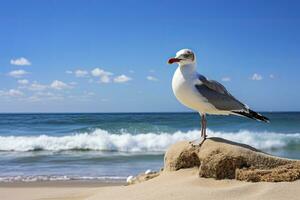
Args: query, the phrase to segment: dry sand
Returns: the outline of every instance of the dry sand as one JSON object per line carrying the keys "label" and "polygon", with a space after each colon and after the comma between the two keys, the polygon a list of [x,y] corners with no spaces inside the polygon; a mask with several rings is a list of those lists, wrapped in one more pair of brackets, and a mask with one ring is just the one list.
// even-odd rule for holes
{"label": "dry sand", "polygon": [[164,172],[159,176],[148,181],[137,184],[126,186],[113,186],[103,187],[103,185],[98,186],[94,185],[82,187],[79,185],[65,187],[60,185],[38,186],[34,185],[25,187],[16,186],[4,187],[0,187],[0,200],[55,200],[81,200],[85,199],[90,200],[151,200],[159,199],[164,200],[192,200],[197,199],[224,200],[228,199],[232,200],[261,199],[266,200],[270,199],[275,200],[287,199],[291,200],[300,198],[300,181],[290,182],[271,183],[263,182],[257,183],[245,182],[234,180],[216,180],[208,178],[198,178],[198,168],[184,169],[173,172]]}

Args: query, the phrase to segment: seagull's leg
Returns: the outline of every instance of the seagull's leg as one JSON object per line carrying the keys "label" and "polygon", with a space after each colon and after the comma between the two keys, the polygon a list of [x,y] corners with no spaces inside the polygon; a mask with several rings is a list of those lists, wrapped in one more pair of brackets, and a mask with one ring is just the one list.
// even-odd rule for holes
{"label": "seagull's leg", "polygon": [[201,146],[204,141],[205,141],[206,137],[206,119],[205,114],[201,114],[201,136],[200,138],[190,142],[193,146]]}
{"label": "seagull's leg", "polygon": [[204,142],[205,141],[207,136],[206,133],[206,114],[204,113],[205,114],[201,114],[201,136],[199,146],[201,146]]}
{"label": "seagull's leg", "polygon": [[204,131],[203,136],[204,140],[205,140],[207,136],[206,132],[207,124],[206,115],[204,115],[206,114],[202,115],[203,121]]}
{"label": "seagull's leg", "polygon": [[201,134],[200,138],[202,138],[204,134],[204,125],[203,116],[201,113]]}

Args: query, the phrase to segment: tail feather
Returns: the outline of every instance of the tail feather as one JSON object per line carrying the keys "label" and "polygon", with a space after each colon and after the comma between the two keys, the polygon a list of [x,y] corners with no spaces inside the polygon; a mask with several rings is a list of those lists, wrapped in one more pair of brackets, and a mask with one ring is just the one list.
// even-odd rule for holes
{"label": "tail feather", "polygon": [[269,123],[269,119],[266,117],[254,111],[249,109],[250,110],[245,111],[247,110],[243,111],[231,111],[234,113],[238,115],[243,116],[256,120],[264,122]]}

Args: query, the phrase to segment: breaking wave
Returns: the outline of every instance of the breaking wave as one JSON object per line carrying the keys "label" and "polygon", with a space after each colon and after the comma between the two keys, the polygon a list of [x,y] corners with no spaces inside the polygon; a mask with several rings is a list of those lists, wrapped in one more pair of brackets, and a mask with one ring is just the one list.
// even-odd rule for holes
{"label": "breaking wave", "polygon": [[[169,145],[181,140],[192,140],[197,139],[200,135],[199,130],[193,130],[185,132],[179,131],[172,133],[162,133],[132,134],[128,133],[116,134],[112,134],[105,130],[97,129],[90,133],[81,133],[64,136],[50,136],[46,135],[34,136],[0,136],[0,151],[29,151],[42,150],[53,151],[76,150],[116,151],[129,152],[161,152],[166,150]],[[245,130],[241,130],[238,132],[224,132],[207,130],[208,135],[211,137],[220,137],[234,141],[250,145],[260,149],[271,149],[286,148],[290,146],[299,146],[300,142],[300,133],[290,134],[267,132],[254,132]]]}

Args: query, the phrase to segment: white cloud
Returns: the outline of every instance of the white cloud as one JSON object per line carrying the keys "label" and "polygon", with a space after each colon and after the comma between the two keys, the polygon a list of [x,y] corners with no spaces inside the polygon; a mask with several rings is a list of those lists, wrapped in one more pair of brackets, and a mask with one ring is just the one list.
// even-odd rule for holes
{"label": "white cloud", "polygon": [[147,76],[146,79],[150,81],[158,81],[158,79],[156,77],[152,76]]}
{"label": "white cloud", "polygon": [[105,71],[105,70],[98,68],[96,68],[91,71],[91,72],[93,76],[98,77],[104,75],[109,75],[107,76],[112,75],[113,75],[113,73]]}
{"label": "white cloud", "polygon": [[47,97],[51,97],[56,95],[51,92],[36,92],[35,95],[40,96]]}
{"label": "white cloud", "polygon": [[24,95],[24,93],[19,90],[15,89],[11,89],[7,91],[5,91],[1,90],[0,92],[0,96],[6,96],[15,97],[19,97]]}
{"label": "white cloud", "polygon": [[24,70],[14,70],[10,72],[9,71],[8,75],[15,78],[20,78],[27,74],[28,74],[28,72]]}
{"label": "white cloud", "polygon": [[21,66],[31,65],[30,61],[27,59],[23,57],[22,57],[15,59],[11,59],[10,62],[12,65],[16,65]]}
{"label": "white cloud", "polygon": [[71,81],[73,82],[69,82],[69,84],[75,86],[73,85],[77,85],[77,82]]}
{"label": "white cloud", "polygon": [[99,81],[102,83],[109,83],[111,80],[111,76],[114,74],[112,73],[99,68],[96,68],[92,70],[91,73],[94,77],[99,77],[100,79]]}
{"label": "white cloud", "polygon": [[65,73],[67,74],[71,74],[74,73],[70,70],[66,70]]}
{"label": "white cloud", "polygon": [[17,82],[22,85],[26,85],[30,82],[26,79],[20,79],[22,80],[18,80]]}
{"label": "white cloud", "polygon": [[263,79],[262,75],[258,74],[259,73],[254,73],[251,78],[251,80],[258,81]]}
{"label": "white cloud", "polygon": [[77,70],[74,72],[76,77],[84,77],[88,76],[88,71],[84,70]]}
{"label": "white cloud", "polygon": [[40,84],[36,82],[33,82],[28,88],[29,90],[34,91],[42,91],[48,88],[48,86],[46,85]]}
{"label": "white cloud", "polygon": [[40,100],[42,99],[37,96],[34,95],[29,97],[28,96],[27,101],[31,102],[35,102],[42,101]]}
{"label": "white cloud", "polygon": [[129,70],[129,73],[135,73],[135,71],[133,70]]}
{"label": "white cloud", "polygon": [[15,89],[10,89],[8,92],[9,95],[12,96],[16,97],[24,95],[23,92],[20,91]]}
{"label": "white cloud", "polygon": [[114,82],[117,83],[122,83],[127,82],[133,79],[129,77],[123,74],[123,75],[118,76],[114,78]]}
{"label": "white cloud", "polygon": [[229,77],[224,77],[221,79],[223,82],[227,82],[231,81],[231,78]]}
{"label": "white cloud", "polygon": [[100,82],[103,83],[109,83],[111,81],[109,76],[101,76],[100,78]]}
{"label": "white cloud", "polygon": [[63,100],[64,98],[65,97],[60,94],[56,94],[49,92],[37,92],[35,93],[31,96],[26,99],[30,102],[33,102],[49,100]]}
{"label": "white cloud", "polygon": [[50,88],[58,90],[69,89],[72,87],[67,84],[63,82],[58,80],[54,80],[50,85]]}
{"label": "white cloud", "polygon": [[275,78],[274,74],[270,74],[269,76],[272,80],[273,79]]}

